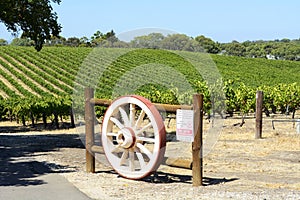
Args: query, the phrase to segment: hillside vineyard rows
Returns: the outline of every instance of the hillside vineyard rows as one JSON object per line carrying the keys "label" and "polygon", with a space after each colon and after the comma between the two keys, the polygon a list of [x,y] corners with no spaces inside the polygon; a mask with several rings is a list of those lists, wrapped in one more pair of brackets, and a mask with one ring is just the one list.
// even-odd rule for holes
{"label": "hillside vineyard rows", "polygon": [[[2,46],[0,50],[0,118],[22,121],[24,126],[28,120],[32,123],[42,118],[46,126],[47,119],[53,119],[57,121],[59,116],[63,117],[72,114],[72,97],[74,93],[81,91],[88,86],[96,88],[96,98],[112,99],[124,93],[114,93],[113,89],[117,87],[122,88],[133,88],[134,92],[130,90],[122,92],[132,92],[144,96],[154,102],[173,104],[191,104],[191,94],[197,92],[205,94],[205,112],[209,114],[215,98],[222,99],[221,103],[214,105],[214,109],[218,112],[229,113],[238,112],[244,115],[255,110],[255,95],[257,90],[264,90],[264,110],[267,114],[271,113],[280,113],[290,111],[294,113],[300,106],[300,89],[299,80],[300,62],[290,61],[280,61],[261,59],[256,59],[217,55],[210,55],[222,76],[222,80],[219,80],[209,87],[192,64],[174,52],[164,50],[144,49],[134,49],[130,51],[122,49],[103,49],[95,54],[92,48],[52,47],[44,47],[41,52],[37,52],[31,47],[24,47]],[[193,90],[181,92],[177,87],[183,83],[175,77],[168,77],[168,68],[179,73],[191,86]],[[144,81],[146,77],[154,82],[145,84],[135,84]],[[103,115],[103,108],[97,108],[97,115]],[[190,55],[202,57],[201,53],[186,53]],[[132,74],[135,69],[140,69],[139,73]],[[202,67],[207,66],[203,60]],[[134,76],[134,82],[129,80]]]}

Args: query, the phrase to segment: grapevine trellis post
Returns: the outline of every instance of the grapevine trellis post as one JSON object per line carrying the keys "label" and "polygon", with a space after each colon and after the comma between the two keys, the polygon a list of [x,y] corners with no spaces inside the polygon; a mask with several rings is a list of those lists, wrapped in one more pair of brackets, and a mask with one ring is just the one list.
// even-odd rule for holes
{"label": "grapevine trellis post", "polygon": [[[186,167],[192,169],[192,176],[193,186],[202,186],[203,180],[203,161],[202,157],[203,121],[203,94],[195,94],[193,97],[193,106],[185,105],[176,105],[162,104],[152,103],[158,110],[175,113],[177,109],[193,110],[194,116],[193,120],[194,124],[194,133],[195,137],[192,143],[192,162],[186,165],[186,160],[182,160],[183,164],[179,162],[173,163],[174,159],[170,158],[164,158],[164,164],[172,163],[171,166]],[[95,153],[104,153],[103,148],[100,146],[95,145],[94,137],[95,114],[94,107],[95,105],[108,106],[113,102],[109,100],[99,99],[94,99],[94,89],[90,88],[85,88],[85,114],[86,150],[86,171],[91,173],[95,173]]]}
{"label": "grapevine trellis post", "polygon": [[263,92],[261,91],[257,91],[256,96],[256,109],[255,113],[256,117],[256,132],[255,139],[261,139],[262,137],[262,116],[263,100]]}

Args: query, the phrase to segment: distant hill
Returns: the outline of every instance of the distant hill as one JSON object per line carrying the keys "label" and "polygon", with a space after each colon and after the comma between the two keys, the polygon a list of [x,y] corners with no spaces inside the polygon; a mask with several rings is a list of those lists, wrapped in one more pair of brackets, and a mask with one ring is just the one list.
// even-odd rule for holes
{"label": "distant hill", "polygon": [[[37,52],[31,47],[24,47],[2,46],[0,49],[0,76],[1,90],[0,95],[5,98],[12,96],[25,96],[30,93],[38,96],[47,94],[54,95],[58,95],[71,94],[74,87],[74,80],[77,75],[77,71],[84,60],[93,49],[80,47],[76,48],[68,47],[45,47],[41,52]],[[261,59],[255,59],[232,56],[226,56],[211,54],[210,55],[222,75],[224,80],[236,80],[243,83],[248,86],[254,87],[262,85],[274,85],[280,83],[288,83],[299,82],[300,63],[292,61],[285,61]],[[176,60],[172,58],[172,54],[165,54],[166,50],[155,50],[145,49],[134,54],[128,54],[126,59],[123,59],[121,64],[117,62],[113,63],[117,68],[114,73],[109,73],[108,79],[113,79],[114,74],[120,76],[118,73],[127,69],[132,62],[141,62],[140,60],[153,62],[153,59],[158,62],[170,65],[166,60],[173,59],[176,66]],[[176,68],[181,68],[181,73],[184,73],[185,63],[179,62],[180,66]],[[187,73],[190,79],[194,79],[193,73],[189,74]],[[120,49],[111,49],[112,52],[123,51]],[[80,82],[75,84],[81,84]]]}

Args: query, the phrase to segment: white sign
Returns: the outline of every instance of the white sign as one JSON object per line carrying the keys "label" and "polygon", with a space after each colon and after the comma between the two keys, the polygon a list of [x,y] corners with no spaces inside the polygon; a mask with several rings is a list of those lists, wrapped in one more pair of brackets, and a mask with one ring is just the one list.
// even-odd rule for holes
{"label": "white sign", "polygon": [[300,133],[300,119],[298,119],[296,125],[296,131],[299,135]]}
{"label": "white sign", "polygon": [[176,110],[176,136],[177,140],[188,142],[193,142],[194,140],[194,135],[193,110],[183,110],[180,109]]}

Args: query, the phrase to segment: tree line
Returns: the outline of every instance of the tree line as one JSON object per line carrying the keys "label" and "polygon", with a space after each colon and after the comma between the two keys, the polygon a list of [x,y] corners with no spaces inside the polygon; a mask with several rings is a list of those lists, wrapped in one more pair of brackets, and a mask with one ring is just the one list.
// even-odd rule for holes
{"label": "tree line", "polygon": [[[37,51],[40,51],[44,45],[53,46],[86,46],[93,47],[97,46],[110,47],[130,47],[157,48],[175,50],[180,50],[201,52],[204,51],[208,53],[257,58],[279,59],[286,60],[291,60],[300,61],[300,39],[289,40],[285,38],[280,40],[268,41],[258,40],[260,41],[248,41],[242,42],[234,41],[227,43],[220,43],[213,40],[202,35],[193,38],[183,34],[177,34],[165,36],[158,33],[153,33],[148,35],[136,37],[131,41],[127,43],[118,39],[113,31],[104,34],[98,31],[90,38],[84,37],[79,38],[73,37],[67,39],[63,37],[59,36],[62,26],[57,22],[58,16],[53,10],[52,4],[60,4],[62,0],[37,0],[33,1],[25,0],[6,0],[0,2],[0,21],[8,28],[6,29],[16,35],[18,32],[22,31],[22,36],[13,40],[11,45],[28,46],[34,46]],[[7,41],[0,39],[0,45],[8,45]]]}
{"label": "tree line", "polygon": [[[90,37],[83,36],[82,38],[74,37],[67,38],[60,36],[52,36],[46,40],[44,46],[52,46],[91,47],[123,48],[143,48],[156,49],[179,50],[195,52],[205,52],[213,54],[218,54],[254,58],[263,58],[281,60],[285,60],[300,61],[300,39],[279,39],[268,41],[263,40],[238,42],[234,40],[234,41],[227,43],[221,43],[214,41],[210,38],[201,35],[194,38],[183,34],[174,34],[166,36],[160,33],[151,33],[147,35],[138,36],[128,42],[123,41],[118,38],[113,30],[106,33],[99,31],[97,31]],[[26,37],[14,38],[10,44],[4,39],[0,39],[0,46],[6,45],[23,46],[34,46],[34,41]]]}

